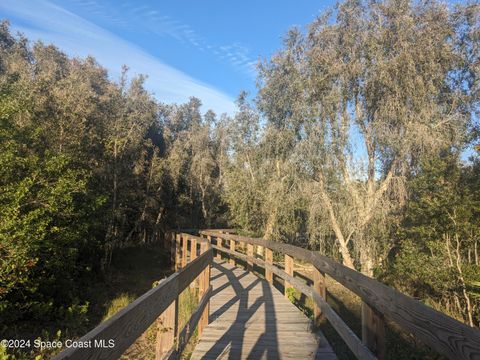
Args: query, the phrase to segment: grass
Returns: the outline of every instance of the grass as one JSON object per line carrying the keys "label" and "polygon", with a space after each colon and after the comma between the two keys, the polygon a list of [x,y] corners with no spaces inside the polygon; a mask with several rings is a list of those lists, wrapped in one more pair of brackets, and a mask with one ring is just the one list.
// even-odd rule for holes
{"label": "grass", "polygon": [[[198,305],[199,301],[198,288],[194,287],[188,287],[179,295],[179,330],[181,331],[190,318],[193,313]],[[190,340],[186,346],[182,354],[181,359],[189,359],[193,351],[198,338],[198,331],[196,328],[192,335]]]}
{"label": "grass", "polygon": [[110,318],[115,314],[134,300],[134,297],[127,293],[123,293],[111,301],[103,318],[102,321],[104,321]]}
{"label": "grass", "polygon": [[[155,349],[157,332],[159,329],[157,323],[153,323],[129,348],[122,356],[121,359],[155,359]],[[188,287],[179,295],[178,316],[178,322],[179,330],[182,330],[197,307],[199,300],[197,287]],[[132,296],[131,293],[122,293],[112,299],[106,309],[103,319],[104,321],[126,306],[134,300],[138,296]],[[181,359],[189,359],[196,343],[198,333],[196,329],[189,342],[186,346],[182,355]],[[137,271],[141,269],[136,268],[136,261],[145,260],[141,257],[137,259],[134,257],[128,261],[133,261],[131,269]],[[138,263],[142,264],[143,262]]]}

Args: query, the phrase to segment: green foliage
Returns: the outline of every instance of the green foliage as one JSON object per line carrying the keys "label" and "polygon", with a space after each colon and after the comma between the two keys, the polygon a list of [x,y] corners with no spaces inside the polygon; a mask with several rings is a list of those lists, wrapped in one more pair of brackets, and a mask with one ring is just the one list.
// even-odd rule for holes
{"label": "green foliage", "polygon": [[[75,169],[70,158],[65,155],[56,154],[46,151],[42,154],[35,153],[29,146],[33,140],[28,131],[12,131],[2,128],[0,146],[0,183],[2,190],[0,194],[0,253],[0,307],[6,307],[5,299],[11,295],[24,311],[28,304],[25,299],[31,299],[34,293],[46,299],[59,288],[71,286],[72,276],[71,270],[76,262],[79,250],[87,234],[87,226],[83,223],[87,175],[85,171]],[[54,279],[57,273],[65,274],[61,279]],[[12,139],[22,139],[22,142],[16,142]]]}
{"label": "green foliage", "polygon": [[290,302],[295,303],[296,301],[295,294],[296,292],[294,288],[290,287],[286,289],[287,297],[288,298]]}
{"label": "green foliage", "polygon": [[218,145],[213,137],[216,118],[212,111],[202,116],[199,101],[193,98],[187,104],[169,106],[157,103],[143,87],[144,76],[129,79],[126,67],[118,82],[111,81],[106,71],[91,58],[70,58],[54,46],[36,43],[31,46],[25,38],[11,35],[8,23],[0,24],[0,317],[2,324],[13,324],[27,319],[39,323],[60,319],[74,327],[83,327],[88,305],[83,287],[106,274],[111,263],[114,250],[138,243],[152,243],[161,239],[165,230],[172,227],[213,226],[225,219],[225,208],[220,198],[219,183]]}
{"label": "green foliage", "polygon": [[478,160],[467,166],[462,166],[455,155],[447,154],[436,159],[430,159],[423,161],[421,169],[410,181],[411,199],[406,207],[401,226],[398,230],[398,248],[396,256],[392,259],[385,273],[385,278],[403,291],[455,316],[478,325],[480,319],[479,298],[480,270],[478,252],[479,239],[480,189],[478,178],[480,174]]}

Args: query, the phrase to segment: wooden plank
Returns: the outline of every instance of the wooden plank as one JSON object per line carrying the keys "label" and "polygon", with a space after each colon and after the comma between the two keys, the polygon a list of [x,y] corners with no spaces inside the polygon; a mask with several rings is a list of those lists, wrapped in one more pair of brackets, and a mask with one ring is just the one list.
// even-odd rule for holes
{"label": "wooden plank", "polygon": [[156,342],[155,358],[158,360],[162,359],[167,356],[167,355],[174,345],[177,331],[178,323],[178,297],[160,316],[158,320],[158,326]]}
{"label": "wooden plank", "polygon": [[[202,299],[206,289],[205,282],[205,278],[202,272],[198,278],[199,291],[198,293],[199,299]],[[198,336],[201,336],[203,332],[203,322],[200,318],[200,320],[198,324]],[[202,315],[203,317],[203,312]]]}
{"label": "wooden plank", "polygon": [[[190,240],[190,249],[191,247],[190,253],[191,261],[195,260],[198,256],[197,238],[193,237]],[[198,286],[198,276],[191,284],[191,285],[189,286],[194,287]]]}
{"label": "wooden plank", "polygon": [[190,241],[190,254],[191,260],[193,260],[197,258],[197,239],[193,238]]}
{"label": "wooden plank", "polygon": [[267,282],[240,268],[236,268],[225,261],[220,262],[216,261],[212,268],[212,279],[213,294],[210,300],[211,308],[211,323],[205,328],[190,359],[225,359],[229,358],[242,359],[314,359],[317,353],[321,354],[320,359],[335,359],[334,354],[327,342],[319,344],[315,336],[311,331],[309,319],[284,297],[280,292]]}
{"label": "wooden plank", "polygon": [[[208,300],[203,311],[200,321],[202,322],[202,328],[205,328],[209,323],[209,321],[210,305]],[[210,273],[211,275],[210,269],[210,265],[209,265],[205,268],[204,273],[204,285],[207,290],[210,289]]]}
{"label": "wooden plank", "polygon": [[213,249],[208,249],[193,261],[187,264],[187,266],[182,271],[178,272],[178,281],[179,283],[178,288],[180,294],[196,277],[200,275],[203,270],[213,261]]}
{"label": "wooden plank", "polygon": [[[314,282],[313,287],[315,292],[316,291],[321,297],[327,301],[327,294],[326,287],[325,274],[319,271],[315,268],[314,267],[313,274]],[[322,318],[322,314],[321,309],[315,302],[314,305],[314,325],[319,326],[321,322]]]}
{"label": "wooden plank", "polygon": [[170,245],[170,261],[173,268],[174,269],[175,269],[176,251],[176,236],[175,232],[172,231],[171,233],[172,235]]}
{"label": "wooden plank", "polygon": [[[290,255],[285,255],[284,259],[285,267],[285,271],[288,275],[293,276],[293,270],[294,264],[293,257],[289,256]],[[286,280],[285,279],[284,286],[284,294],[288,299],[288,291],[287,293],[288,288],[292,287],[292,285]]]}
{"label": "wooden plank", "polygon": [[175,252],[175,271],[177,271],[180,269],[181,265],[181,234],[177,233],[176,235]]}
{"label": "wooden plank", "polygon": [[[222,247],[222,239],[218,237],[216,239],[217,242],[217,246]],[[222,252],[218,251],[216,253],[216,259],[221,260],[221,253]],[[208,239],[211,240],[211,237]]]}
{"label": "wooden plank", "polygon": [[[268,264],[273,265],[273,252],[271,249],[267,248],[265,248],[265,262]],[[266,269],[265,272],[265,277],[268,282],[272,284],[273,284],[273,274],[270,269]]]}
{"label": "wooden plank", "polygon": [[[206,271],[208,267],[200,274],[199,279],[199,299],[201,300],[206,292],[209,286],[209,277],[210,273],[208,271],[208,279],[206,276]],[[208,312],[203,311],[198,325],[198,333],[200,337],[202,333],[204,328],[208,322]],[[201,244],[201,251],[202,253],[206,251],[207,251],[207,244],[203,243],[205,244]],[[205,320],[205,317],[207,317],[207,320]]]}
{"label": "wooden plank", "polygon": [[[358,359],[363,359],[372,360],[376,359],[375,355],[368,349],[356,335],[343,321],[323,298],[311,287],[301,280],[289,274],[273,265],[267,264],[264,260],[253,258],[249,260],[259,266],[267,268],[281,278],[306,295],[311,297],[331,324],[335,329]],[[242,259],[247,260],[247,256],[237,253],[237,256]]]}
{"label": "wooden plank", "polygon": [[189,236],[184,234],[182,234],[182,267],[184,267],[187,265],[188,261],[188,248]]}
{"label": "wooden plank", "polygon": [[[235,242],[234,240],[230,240],[230,251],[235,251]],[[231,255],[229,262],[231,265],[235,265],[235,257],[232,257]]]}
{"label": "wooden plank", "polygon": [[[105,360],[118,358],[171,304],[177,297],[179,293],[187,287],[213,259],[213,250],[209,250],[189,264],[185,268],[162,281],[155,287],[141,296],[107,320],[82,337],[79,342],[92,343],[92,347],[78,348],[69,348],[63,351],[53,359],[59,360],[64,359],[89,359],[93,360],[100,359]],[[93,346],[96,342],[104,341],[107,345],[113,339],[115,344],[113,348]]]}
{"label": "wooden plank", "polygon": [[472,328],[401,293],[390,287],[338,263],[331,259],[314,252],[290,245],[261,239],[243,237],[236,235],[221,235],[225,239],[234,239],[252,244],[265,246],[282,253],[287,254],[297,259],[313,264],[318,270],[325,273],[356,294],[371,307],[375,309],[386,317],[394,321],[412,334],[418,339],[439,353],[454,360],[468,360],[480,357],[480,330]]}
{"label": "wooden plank", "polygon": [[203,237],[203,235],[199,236],[197,236],[187,233],[182,232],[179,234],[190,237],[188,238],[190,239],[195,238],[197,241],[197,243],[210,243],[207,238]]}
{"label": "wooden plank", "polygon": [[385,331],[385,324],[383,316],[375,310],[367,305],[366,303],[362,303],[362,342],[376,355],[379,360],[385,359],[386,350]]}

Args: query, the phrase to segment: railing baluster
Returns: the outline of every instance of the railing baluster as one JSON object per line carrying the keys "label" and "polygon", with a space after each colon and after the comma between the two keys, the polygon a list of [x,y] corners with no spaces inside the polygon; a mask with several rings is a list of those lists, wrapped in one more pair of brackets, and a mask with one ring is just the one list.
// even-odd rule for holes
{"label": "railing baluster", "polygon": [[[230,249],[231,251],[235,251],[236,246],[235,241],[236,240],[230,240]],[[230,260],[229,262],[230,264],[235,266],[236,265],[235,258],[234,256],[230,256]]]}
{"label": "railing baluster", "polygon": [[[265,247],[265,262],[268,264],[273,265],[273,251],[270,249]],[[271,270],[266,269],[265,272],[265,277],[268,282],[272,284],[273,284],[273,274],[271,271]]]}
{"label": "railing baluster", "polygon": [[174,345],[178,330],[178,297],[177,300],[171,303],[171,304],[160,316],[158,320],[158,326],[156,342],[155,359],[158,360],[163,359],[165,356],[171,349]]}
{"label": "railing baluster", "polygon": [[196,238],[191,238],[190,241],[190,261],[192,261],[197,258],[197,242]]}
{"label": "railing baluster", "polygon": [[[199,299],[201,300],[203,296],[209,287],[210,285],[210,265],[208,265],[199,276]],[[198,324],[198,334],[200,338],[204,328],[208,325],[209,321],[209,301],[205,308],[200,320]],[[201,254],[208,250],[208,243],[201,243]]]}
{"label": "railing baluster", "polygon": [[[325,301],[327,300],[326,287],[326,283],[325,274],[314,268],[313,272],[314,284],[314,289]],[[314,302],[314,322],[316,326],[319,326],[323,317],[322,311],[321,310],[319,306]]]}
{"label": "railing baluster", "polygon": [[383,315],[370,306],[364,302],[362,302],[362,342],[376,355],[379,360],[383,360],[385,357],[386,348],[385,345],[385,321]]}
{"label": "railing baluster", "polygon": [[[218,237],[217,238],[217,246],[222,247],[222,239]],[[217,260],[221,260],[221,253],[222,252],[218,251],[216,253],[216,258]],[[209,242],[211,242],[211,237],[209,236],[207,236]]]}
{"label": "railing baluster", "polygon": [[176,247],[176,235],[174,231],[170,232],[170,244],[169,242],[170,250],[170,259],[172,267],[173,269],[175,265]]}
{"label": "railing baluster", "polygon": [[[293,265],[294,265],[293,261],[293,257],[289,256],[290,255],[285,255],[285,271],[288,275],[293,276]],[[287,297],[288,299],[287,290],[289,288],[293,286],[288,282],[285,279],[284,286],[284,291],[285,297]]]}
{"label": "railing baluster", "polygon": [[180,263],[181,261],[181,256],[180,258],[181,252],[181,234],[177,234],[176,236],[175,247],[175,271],[178,271],[181,265]]}
{"label": "railing baluster", "polygon": [[[204,292],[207,292],[210,286],[210,279],[211,265],[209,265],[205,268],[204,272],[204,276],[205,278],[204,282],[205,290]],[[209,312],[210,308],[209,303],[210,305],[210,301],[209,299],[205,307],[202,317],[203,323],[203,327],[205,328],[209,323]],[[209,250],[208,249],[208,244],[205,244],[205,251]]]}
{"label": "railing baluster", "polygon": [[[197,239],[195,238],[191,238],[190,241],[190,261],[192,261],[197,258]],[[194,287],[198,285],[198,278],[194,280],[191,285],[192,286]]]}
{"label": "railing baluster", "polygon": [[187,235],[183,235],[182,238],[183,243],[182,244],[182,268],[186,266],[188,261],[188,244],[189,238]]}

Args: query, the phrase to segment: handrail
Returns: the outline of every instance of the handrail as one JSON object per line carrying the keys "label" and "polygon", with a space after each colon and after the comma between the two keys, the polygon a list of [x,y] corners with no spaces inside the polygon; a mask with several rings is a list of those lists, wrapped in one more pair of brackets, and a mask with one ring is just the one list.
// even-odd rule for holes
{"label": "handrail", "polygon": [[251,262],[270,271],[279,277],[283,279],[306,295],[312,297],[314,301],[344,340],[358,358],[363,359],[375,360],[377,358],[361,341],[356,335],[343,321],[323,298],[315,292],[313,288],[297,278],[286,273],[286,272],[275,266],[267,263],[263,260],[245,255],[238,252],[229,250],[212,244],[212,248],[223,253],[234,256],[242,260]]}
{"label": "handrail", "polygon": [[[369,359],[374,355],[381,360],[385,355],[384,316],[393,321],[441,354],[453,359],[480,359],[480,331],[472,328],[405,295],[390,287],[317,253],[287,244],[256,238],[245,237],[208,230],[199,233],[210,240],[214,239],[230,241],[229,249],[222,247],[221,243],[213,246],[217,251],[245,260],[250,268],[253,263],[266,268],[266,278],[272,282],[272,272],[307,295],[314,297],[316,317],[323,315],[328,319],[356,356],[360,359]],[[325,273],[362,298],[362,343],[326,302],[325,296],[326,292],[324,278]],[[316,270],[314,288],[293,277],[293,257],[312,264]],[[285,271],[279,269],[273,265],[272,250],[285,255]],[[264,261],[254,257],[254,245],[265,249]],[[235,251],[236,242],[248,244],[247,255]]]}
{"label": "handrail", "polygon": [[[209,280],[210,276],[210,266],[213,260],[213,251],[210,245],[203,239],[184,234],[186,244],[192,238],[190,246],[190,262],[185,262],[180,270],[171,275],[110,318],[102,323],[78,340],[75,344],[83,344],[83,347],[71,347],[64,350],[56,356],[53,360],[118,359],[128,348],[141,335],[159,318],[164,327],[157,334],[156,359],[166,358],[170,359],[178,358],[196,327],[202,328],[208,324],[208,306],[212,290]],[[200,300],[199,304],[182,331],[178,333],[178,296],[198,278],[200,286],[199,296]],[[167,239],[181,237],[181,235],[169,234]],[[197,256],[197,243],[201,244],[200,255]]]}

